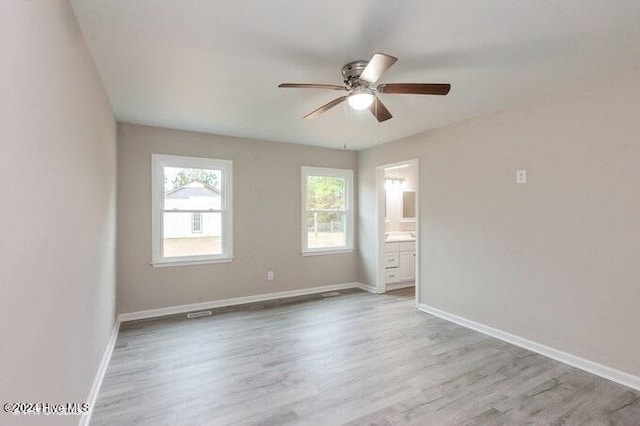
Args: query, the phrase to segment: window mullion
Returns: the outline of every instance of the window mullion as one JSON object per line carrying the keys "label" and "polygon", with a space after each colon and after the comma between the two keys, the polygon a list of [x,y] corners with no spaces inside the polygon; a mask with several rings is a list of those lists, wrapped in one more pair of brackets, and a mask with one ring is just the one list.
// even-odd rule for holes
{"label": "window mullion", "polygon": [[181,210],[173,209],[163,209],[162,212],[165,213],[222,213],[226,210],[223,209],[207,210],[192,209],[188,210],[179,209]]}

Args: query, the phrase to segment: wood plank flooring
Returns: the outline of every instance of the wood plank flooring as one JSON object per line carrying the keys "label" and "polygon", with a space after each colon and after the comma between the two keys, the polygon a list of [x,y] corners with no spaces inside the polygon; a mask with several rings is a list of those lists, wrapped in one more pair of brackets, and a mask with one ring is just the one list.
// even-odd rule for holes
{"label": "wood plank flooring", "polygon": [[336,297],[221,313],[195,320],[169,319],[136,324],[122,328],[93,413],[92,425],[478,425],[640,425],[640,393],[601,378],[415,310],[412,289],[402,289],[382,295],[353,292]]}

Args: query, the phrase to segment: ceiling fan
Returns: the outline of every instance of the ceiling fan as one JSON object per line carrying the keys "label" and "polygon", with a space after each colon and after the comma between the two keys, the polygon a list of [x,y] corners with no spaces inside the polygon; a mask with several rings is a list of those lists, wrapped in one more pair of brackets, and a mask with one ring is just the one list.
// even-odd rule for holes
{"label": "ceiling fan", "polygon": [[325,89],[349,92],[345,95],[337,98],[325,104],[302,118],[307,119],[314,118],[346,100],[350,107],[356,110],[369,109],[379,122],[387,121],[393,116],[376,95],[375,93],[398,94],[447,95],[450,90],[450,84],[393,83],[374,85],[391,66],[397,61],[396,57],[381,53],[375,53],[370,61],[359,60],[351,62],[343,66],[342,71],[343,80],[345,85],[319,84],[307,84],[285,83],[279,85],[280,88],[294,88]]}

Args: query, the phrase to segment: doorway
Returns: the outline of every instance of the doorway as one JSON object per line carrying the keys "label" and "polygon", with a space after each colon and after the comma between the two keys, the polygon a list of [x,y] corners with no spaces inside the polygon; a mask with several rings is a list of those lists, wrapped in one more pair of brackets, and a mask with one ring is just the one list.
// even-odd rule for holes
{"label": "doorway", "polygon": [[378,218],[377,247],[378,246],[376,292],[383,293],[393,290],[404,289],[403,294],[414,288],[416,306],[419,299],[419,210],[418,205],[419,189],[418,185],[419,179],[418,158],[410,160],[382,165],[376,168],[376,186]]}

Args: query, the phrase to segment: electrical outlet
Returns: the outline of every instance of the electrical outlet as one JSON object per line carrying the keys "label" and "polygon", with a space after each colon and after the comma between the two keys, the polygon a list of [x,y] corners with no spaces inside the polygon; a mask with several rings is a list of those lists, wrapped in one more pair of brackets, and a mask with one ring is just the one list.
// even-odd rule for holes
{"label": "electrical outlet", "polygon": [[517,184],[525,184],[527,181],[527,175],[526,170],[518,170],[516,173],[516,180]]}
{"label": "electrical outlet", "polygon": [[272,280],[274,279],[274,271],[268,271],[267,274],[267,280],[271,281]]}

